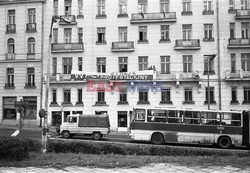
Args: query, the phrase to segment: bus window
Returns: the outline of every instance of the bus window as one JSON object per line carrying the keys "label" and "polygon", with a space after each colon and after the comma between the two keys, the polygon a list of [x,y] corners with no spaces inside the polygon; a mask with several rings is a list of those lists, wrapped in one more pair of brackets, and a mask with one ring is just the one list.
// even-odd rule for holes
{"label": "bus window", "polygon": [[145,109],[136,109],[135,112],[135,121],[145,121]]}
{"label": "bus window", "polygon": [[222,113],[222,125],[229,126],[241,126],[241,113]]}
{"label": "bus window", "polygon": [[200,112],[186,111],[184,113],[184,123],[187,124],[200,124]]}
{"label": "bus window", "polygon": [[168,121],[168,123],[181,123],[182,122],[182,118],[179,111],[173,110],[169,110]]}
{"label": "bus window", "polygon": [[155,109],[151,110],[149,108],[147,116],[147,121],[150,122],[164,122],[165,124],[167,116],[167,111],[165,110],[159,110]]}
{"label": "bus window", "polygon": [[202,112],[201,116],[201,120],[202,120],[201,124],[210,125],[219,125],[220,123],[220,116],[216,114],[218,113],[216,112]]}

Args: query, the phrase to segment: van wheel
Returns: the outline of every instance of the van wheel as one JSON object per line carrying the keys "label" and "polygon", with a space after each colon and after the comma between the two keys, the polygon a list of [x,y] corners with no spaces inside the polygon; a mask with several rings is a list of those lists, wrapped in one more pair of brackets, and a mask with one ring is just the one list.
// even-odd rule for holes
{"label": "van wheel", "polygon": [[94,132],[92,135],[93,139],[96,140],[100,140],[102,138],[102,134],[99,132]]}
{"label": "van wheel", "polygon": [[68,131],[63,131],[62,134],[63,138],[70,138],[71,136],[70,132]]}
{"label": "van wheel", "polygon": [[224,137],[220,137],[218,140],[218,143],[217,143],[220,148],[225,148],[223,149],[230,148],[232,144],[232,143],[230,138],[225,136]]}
{"label": "van wheel", "polygon": [[160,133],[154,133],[151,138],[152,143],[158,145],[160,145],[164,143],[164,138],[162,134]]}

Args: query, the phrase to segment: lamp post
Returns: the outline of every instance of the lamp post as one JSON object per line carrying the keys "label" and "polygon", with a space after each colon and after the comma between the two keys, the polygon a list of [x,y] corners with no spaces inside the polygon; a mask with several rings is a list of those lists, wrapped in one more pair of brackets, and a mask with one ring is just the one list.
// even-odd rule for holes
{"label": "lamp post", "polygon": [[207,58],[207,71],[208,69],[207,73],[208,77],[207,81],[208,79],[207,83],[208,91],[206,92],[208,92],[207,96],[208,96],[207,100],[208,104],[208,110],[210,110],[210,75],[209,77],[210,69],[210,62],[212,62],[217,55],[215,54],[213,55],[205,55]]}

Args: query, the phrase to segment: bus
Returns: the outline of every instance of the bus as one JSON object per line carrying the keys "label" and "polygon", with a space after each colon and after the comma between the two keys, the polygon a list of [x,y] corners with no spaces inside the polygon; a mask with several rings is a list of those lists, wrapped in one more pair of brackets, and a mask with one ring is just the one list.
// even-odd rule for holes
{"label": "bus", "polygon": [[162,144],[166,142],[173,143],[179,143],[210,144],[217,144],[221,148],[229,148],[232,146],[249,146],[249,118],[249,113],[245,111],[232,111],[210,110],[187,109],[183,108],[182,109],[172,108],[161,108],[155,107],[151,108],[135,107],[133,110],[130,120],[130,128],[129,126],[130,136],[135,140],[143,140],[150,141],[154,144]]}

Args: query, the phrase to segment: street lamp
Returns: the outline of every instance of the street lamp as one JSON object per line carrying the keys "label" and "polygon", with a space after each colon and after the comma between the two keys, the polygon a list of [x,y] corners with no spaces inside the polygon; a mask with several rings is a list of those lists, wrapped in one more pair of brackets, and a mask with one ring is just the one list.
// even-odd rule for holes
{"label": "street lamp", "polygon": [[211,55],[205,55],[206,58],[207,56],[207,73],[208,77],[207,81],[208,79],[207,83],[208,87],[207,85],[208,89],[208,91],[206,92],[208,92],[207,96],[208,96],[207,100],[208,104],[208,110],[210,110],[210,75],[209,77],[210,69],[210,62],[212,62],[217,55],[215,54]]}

